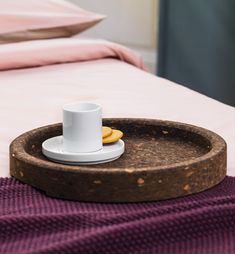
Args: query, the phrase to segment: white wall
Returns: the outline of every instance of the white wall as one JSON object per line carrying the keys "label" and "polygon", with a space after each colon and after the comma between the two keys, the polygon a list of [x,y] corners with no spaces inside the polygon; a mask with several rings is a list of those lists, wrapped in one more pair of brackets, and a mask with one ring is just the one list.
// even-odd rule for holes
{"label": "white wall", "polygon": [[99,13],[107,15],[107,18],[99,24],[85,32],[84,34],[94,37],[102,38],[114,41],[125,45],[133,49],[143,56],[145,62],[149,67],[152,72],[155,72],[156,59],[157,33],[158,7],[159,0],[70,0],[70,1],[78,4],[82,8]]}

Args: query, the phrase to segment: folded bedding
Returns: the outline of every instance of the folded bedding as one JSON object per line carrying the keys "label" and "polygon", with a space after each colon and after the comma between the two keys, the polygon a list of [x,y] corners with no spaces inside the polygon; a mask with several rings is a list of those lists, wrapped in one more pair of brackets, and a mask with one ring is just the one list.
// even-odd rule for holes
{"label": "folded bedding", "polygon": [[131,51],[122,46],[101,40],[93,40],[73,38],[23,42],[0,46],[0,120],[0,190],[0,252],[5,253],[143,253],[221,254],[235,253],[234,230],[234,213],[235,177],[226,177],[222,183],[207,191],[184,198],[166,201],[135,204],[100,204],[65,201],[50,198],[39,191],[12,178],[3,178],[9,176],[8,151],[10,142],[21,133],[40,126],[62,121],[61,106],[69,101],[90,101],[103,105],[103,117],[132,117],[165,119],[184,122],[207,128],[221,135],[228,143],[228,175],[235,176],[235,108],[221,103],[184,87],[146,72],[142,60]]}
{"label": "folded bedding", "polygon": [[71,38],[64,38],[44,40],[37,40],[25,42],[21,42],[9,44],[0,45],[0,70],[40,66],[67,62],[86,61],[105,58],[116,58],[140,68],[145,69],[142,59],[134,54],[128,49],[123,46],[103,40],[79,39],[75,37]]}
{"label": "folded bedding", "polygon": [[134,204],[105,204],[76,202],[60,200],[47,197],[42,193],[25,184],[10,178],[0,180],[0,252],[5,254],[14,253],[20,254],[25,253],[46,253],[91,254],[95,253],[122,254],[126,253],[135,254],[231,254],[235,252],[234,230],[235,218],[235,178],[227,177],[222,183],[210,190],[184,198],[166,201]]}

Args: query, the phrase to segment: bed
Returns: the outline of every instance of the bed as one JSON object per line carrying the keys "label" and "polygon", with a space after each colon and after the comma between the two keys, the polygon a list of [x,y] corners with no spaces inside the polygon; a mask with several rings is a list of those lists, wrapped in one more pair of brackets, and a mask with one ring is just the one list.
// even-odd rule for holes
{"label": "bed", "polygon": [[[128,51],[137,67],[117,58],[124,49],[120,46],[119,53],[109,56],[104,51],[103,46],[109,46],[113,44],[100,40],[77,38],[55,39],[55,45],[59,41],[61,45],[71,48],[71,40],[76,42],[76,47],[82,47],[82,60],[73,60],[69,63],[50,64],[43,66],[31,68],[11,69],[0,72],[1,91],[0,96],[0,114],[1,120],[0,131],[1,135],[0,156],[1,168],[0,173],[2,177],[9,176],[8,153],[9,144],[16,137],[24,132],[40,126],[62,121],[61,108],[63,104],[73,101],[90,101],[101,104],[103,108],[103,117],[132,117],[165,119],[193,124],[209,129],[221,135],[226,141],[228,145],[228,175],[235,175],[235,133],[235,109],[177,84],[155,76],[141,69],[141,60]],[[21,59],[25,49],[22,44],[10,52],[15,57]],[[92,58],[89,54],[87,62],[85,59],[86,51],[91,52],[91,46],[95,50]],[[1,59],[6,58],[5,65],[11,54],[2,53],[0,48]],[[36,44],[28,41],[26,47],[39,48]],[[44,61],[42,55],[38,62],[44,62],[47,57],[45,53]],[[23,65],[25,61],[34,61],[35,55],[32,59],[24,60]],[[58,61],[58,56],[54,56],[54,62]],[[45,51],[45,42],[42,47]],[[3,59],[0,64],[3,65]]]}
{"label": "bed", "polygon": [[90,39],[76,36],[71,38],[32,40],[0,45],[0,212],[0,253],[182,253],[234,253],[235,245],[234,241],[235,181],[233,177],[227,177],[222,183],[208,191],[184,198],[166,201],[135,204],[101,204],[65,201],[51,198],[37,190],[10,177],[9,172],[9,145],[14,138],[27,131],[37,127],[62,121],[62,105],[72,101],[99,103],[103,108],[103,117],[142,118],[164,119],[183,122],[207,128],[219,134],[226,140],[228,147],[228,176],[235,176],[235,108],[224,104],[177,84],[148,73],[140,57],[128,49],[120,45],[99,39]]}

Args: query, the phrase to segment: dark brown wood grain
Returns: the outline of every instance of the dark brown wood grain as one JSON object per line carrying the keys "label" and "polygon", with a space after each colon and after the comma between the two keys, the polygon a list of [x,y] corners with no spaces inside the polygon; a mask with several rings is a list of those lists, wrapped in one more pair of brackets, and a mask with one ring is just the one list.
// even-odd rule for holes
{"label": "dark brown wood grain", "polygon": [[190,125],[175,122],[145,119],[104,119],[103,124],[123,131],[126,151],[118,160],[111,162],[97,165],[81,166],[64,165],[50,161],[43,156],[41,146],[43,141],[51,137],[62,134],[62,124],[56,124],[42,127],[28,132],[15,139],[10,146],[10,172],[12,176],[43,191],[50,196],[64,199],[99,202],[136,202],[169,199],[188,195],[208,189],[222,181],[226,174],[226,143],[220,136],[208,130]]}

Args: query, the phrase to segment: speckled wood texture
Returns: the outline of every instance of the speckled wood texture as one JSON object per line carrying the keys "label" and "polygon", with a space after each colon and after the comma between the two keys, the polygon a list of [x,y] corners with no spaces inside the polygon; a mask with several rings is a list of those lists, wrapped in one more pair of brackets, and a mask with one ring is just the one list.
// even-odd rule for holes
{"label": "speckled wood texture", "polygon": [[64,199],[97,202],[137,202],[169,199],[184,196],[202,191],[212,187],[222,181],[226,174],[226,166],[227,154],[225,141],[218,135],[208,130],[198,127],[181,123],[151,119],[103,119],[103,125],[123,131],[126,148],[125,153],[116,161],[102,164],[86,166],[74,166],[61,164],[50,161],[43,156],[41,146],[43,141],[51,137],[62,134],[62,123],[42,127],[28,132],[15,139],[10,145],[10,172],[12,176],[43,191],[50,196]]}

